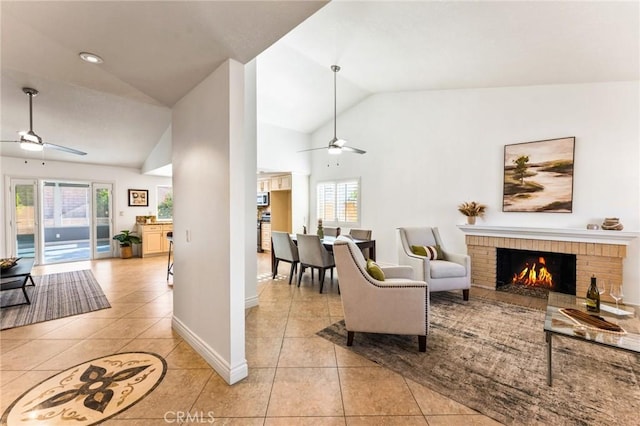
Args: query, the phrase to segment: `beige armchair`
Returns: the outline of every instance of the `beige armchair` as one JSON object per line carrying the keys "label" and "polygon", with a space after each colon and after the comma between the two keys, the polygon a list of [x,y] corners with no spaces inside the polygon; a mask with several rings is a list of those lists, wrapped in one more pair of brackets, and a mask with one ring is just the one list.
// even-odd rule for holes
{"label": "beige armchair", "polygon": [[[457,290],[463,290],[463,300],[469,300],[469,290],[471,286],[471,272],[470,257],[466,255],[447,252],[442,242],[437,228],[425,227],[406,227],[397,229],[398,264],[411,266],[414,271],[413,279],[423,280],[428,283],[430,292]],[[440,246],[444,259],[431,260],[427,257],[414,254],[410,246],[436,246]]]}
{"label": "beige armchair", "polygon": [[347,331],[347,345],[352,346],[355,332],[413,335],[418,335],[419,350],[425,353],[427,336],[429,332],[429,294],[426,282],[412,280],[413,271],[408,266],[396,266],[382,267],[385,277],[385,281],[379,281],[371,277],[366,269],[366,262],[359,248],[348,238],[341,236],[334,242],[334,255],[341,293],[345,324]]}

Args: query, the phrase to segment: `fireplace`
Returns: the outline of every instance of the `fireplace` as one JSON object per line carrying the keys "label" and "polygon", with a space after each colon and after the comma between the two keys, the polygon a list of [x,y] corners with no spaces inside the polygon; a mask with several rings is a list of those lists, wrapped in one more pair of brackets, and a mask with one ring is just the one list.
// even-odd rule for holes
{"label": "fireplace", "polygon": [[571,254],[513,249],[507,248],[496,248],[496,290],[545,298],[549,291],[559,292],[574,295],[576,294],[576,255]]}
{"label": "fireplace", "polygon": [[[474,286],[497,290],[497,250],[502,248],[574,255],[576,259],[575,270],[575,279],[576,294],[582,296],[586,294],[591,278],[594,274],[600,280],[623,282],[623,262],[627,255],[627,247],[640,233],[621,231],[598,231],[569,228],[541,228],[475,225],[457,225],[464,231],[468,254],[471,258],[471,279]],[[604,294],[600,297],[607,301],[614,301],[609,295]]]}

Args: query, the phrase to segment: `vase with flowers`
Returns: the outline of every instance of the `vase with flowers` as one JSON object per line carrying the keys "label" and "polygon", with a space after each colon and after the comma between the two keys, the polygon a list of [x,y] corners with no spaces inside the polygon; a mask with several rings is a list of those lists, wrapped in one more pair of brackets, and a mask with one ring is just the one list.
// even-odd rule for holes
{"label": "vase with flowers", "polygon": [[471,225],[475,224],[477,217],[482,217],[486,210],[486,206],[482,204],[472,201],[470,202],[465,202],[459,205],[458,208],[459,212],[460,212],[467,217],[467,223]]}
{"label": "vase with flowers", "polygon": [[318,219],[317,235],[318,235],[320,239],[323,239],[324,237],[323,223],[322,219]]}

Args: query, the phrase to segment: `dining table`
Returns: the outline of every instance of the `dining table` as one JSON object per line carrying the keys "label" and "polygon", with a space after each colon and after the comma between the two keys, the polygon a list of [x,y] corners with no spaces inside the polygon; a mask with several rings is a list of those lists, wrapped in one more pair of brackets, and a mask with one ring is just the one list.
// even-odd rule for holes
{"label": "dining table", "polygon": [[[372,239],[370,240],[364,240],[352,238],[353,241],[361,250],[365,249],[369,249],[369,259],[376,261],[376,241]],[[335,241],[337,237],[329,236],[324,236],[321,240],[321,242],[328,251],[333,252],[333,246]],[[272,273],[275,272],[275,254],[272,242],[271,247],[271,255]],[[294,243],[297,244],[297,238],[296,234],[289,234]]]}

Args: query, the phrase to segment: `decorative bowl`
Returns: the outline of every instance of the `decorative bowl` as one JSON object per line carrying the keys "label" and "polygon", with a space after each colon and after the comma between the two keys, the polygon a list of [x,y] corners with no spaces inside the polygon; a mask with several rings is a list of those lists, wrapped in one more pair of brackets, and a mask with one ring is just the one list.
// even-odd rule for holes
{"label": "decorative bowl", "polygon": [[14,257],[12,258],[4,258],[0,259],[0,269],[4,271],[9,269],[15,266],[20,258],[16,258]]}

